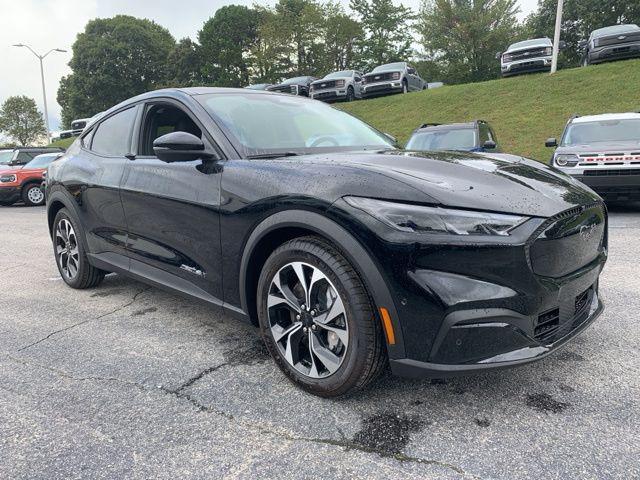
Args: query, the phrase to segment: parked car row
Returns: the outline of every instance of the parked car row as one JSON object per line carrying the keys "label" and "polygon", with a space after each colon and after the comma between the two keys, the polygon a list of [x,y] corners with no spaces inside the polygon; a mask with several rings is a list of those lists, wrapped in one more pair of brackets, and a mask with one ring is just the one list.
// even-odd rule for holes
{"label": "parked car row", "polygon": [[[578,46],[584,53],[582,62],[583,66],[615,60],[640,57],[640,27],[634,24],[622,24],[594,30],[588,40],[581,41]],[[550,38],[536,38],[511,44],[506,51],[496,54],[496,58],[500,60],[502,77],[506,77],[526,73],[549,71],[551,67],[553,50],[553,44]],[[566,48],[566,43],[562,40],[559,44],[559,50]]]}
{"label": "parked car row", "polygon": [[[64,153],[61,149],[38,149],[42,151],[55,150],[48,153],[42,153],[34,157],[24,165],[20,164],[14,164],[10,167],[0,171],[0,206],[9,206],[21,200],[28,206],[37,206],[45,204],[45,195],[42,186],[46,170],[50,164]],[[37,149],[29,149],[33,151]]]}
{"label": "parked car row", "polygon": [[244,88],[258,90],[265,90],[309,97],[326,102],[341,101],[351,101],[357,99],[423,90],[428,89],[428,83],[420,77],[415,68],[405,62],[396,62],[377,66],[369,73],[365,74],[355,70],[346,70],[329,73],[321,79],[310,76],[300,76],[287,79],[278,84],[259,84],[251,85]]}

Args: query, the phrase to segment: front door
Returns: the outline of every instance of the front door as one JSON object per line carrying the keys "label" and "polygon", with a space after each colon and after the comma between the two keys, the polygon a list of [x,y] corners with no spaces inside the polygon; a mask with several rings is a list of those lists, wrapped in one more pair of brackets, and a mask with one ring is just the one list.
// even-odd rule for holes
{"label": "front door", "polygon": [[132,273],[139,273],[161,285],[165,285],[216,304],[222,304],[222,286],[219,217],[221,170],[205,164],[201,160],[169,163],[160,160],[153,154],[153,141],[159,136],[175,131],[184,131],[199,136],[207,145],[211,142],[204,133],[204,128],[192,112],[176,101],[146,103],[137,131],[136,157],[128,163],[121,188],[121,195],[128,226],[128,246]]}

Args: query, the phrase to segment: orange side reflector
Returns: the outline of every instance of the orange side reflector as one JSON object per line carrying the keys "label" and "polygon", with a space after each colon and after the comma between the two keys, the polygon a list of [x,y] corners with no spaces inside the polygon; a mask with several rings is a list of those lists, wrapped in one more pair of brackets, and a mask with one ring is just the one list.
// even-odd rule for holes
{"label": "orange side reflector", "polygon": [[384,307],[380,307],[379,309],[388,344],[395,345],[395,334],[393,328],[392,322],[388,310]]}

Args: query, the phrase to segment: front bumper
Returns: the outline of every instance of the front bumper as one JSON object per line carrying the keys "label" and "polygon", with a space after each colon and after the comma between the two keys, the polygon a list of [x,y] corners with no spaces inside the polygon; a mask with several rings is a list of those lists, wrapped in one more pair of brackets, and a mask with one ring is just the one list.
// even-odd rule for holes
{"label": "front bumper", "polygon": [[516,74],[535,72],[551,70],[552,57],[548,57],[542,57],[516,61],[504,64],[501,65],[501,71],[503,76],[518,75]]}
{"label": "front bumper", "polygon": [[640,57],[640,43],[633,43],[629,44],[612,45],[595,49],[589,52],[588,57],[588,63],[593,64],[614,60],[638,57]]}
{"label": "front bumper", "polygon": [[13,186],[0,186],[0,202],[5,203],[11,203],[15,202],[19,200],[21,195],[21,191],[19,187]]}
{"label": "front bumper", "polygon": [[362,98],[370,97],[387,95],[395,93],[401,93],[403,89],[402,83],[401,79],[396,81],[390,81],[375,83],[369,83],[362,86]]}
{"label": "front bumper", "polygon": [[595,170],[589,171],[585,170],[582,174],[570,174],[575,178],[588,186],[602,197],[606,201],[635,201],[640,200],[640,168],[635,171],[610,168],[606,170]]}
{"label": "front bumper", "polygon": [[311,98],[322,101],[329,102],[334,101],[345,100],[347,96],[347,88],[341,89],[324,90],[316,91],[311,91]]}

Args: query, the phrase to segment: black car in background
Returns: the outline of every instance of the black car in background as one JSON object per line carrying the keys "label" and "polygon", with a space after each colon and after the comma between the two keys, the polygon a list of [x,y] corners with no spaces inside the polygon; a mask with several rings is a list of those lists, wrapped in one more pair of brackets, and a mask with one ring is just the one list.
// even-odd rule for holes
{"label": "black car in background", "polygon": [[615,60],[640,57],[640,27],[634,24],[622,24],[594,30],[587,41],[582,41],[579,46],[584,49],[583,66]]}
{"label": "black car in background", "polygon": [[318,79],[316,77],[308,76],[300,76],[298,77],[290,78],[285,80],[279,84],[269,86],[265,90],[277,92],[309,97],[311,83]]}
{"label": "black car in background", "polygon": [[64,149],[57,147],[14,147],[16,148],[0,150],[0,170],[19,167],[25,165],[39,155],[47,153],[60,153],[64,152]]}
{"label": "black car in background", "polygon": [[406,145],[407,150],[425,151],[454,150],[473,152],[484,152],[488,151],[499,152],[496,136],[490,125],[485,120],[476,120],[471,122],[446,124],[432,123],[423,124],[413,132]]}
{"label": "black car in background", "polygon": [[440,377],[516,365],[540,359],[585,329],[602,311],[597,282],[607,256],[606,211],[599,197],[584,185],[539,163],[518,157],[516,161],[460,152],[409,152],[395,149],[386,136],[346,113],[314,100],[242,89],[190,88],[154,91],[122,102],[85,130],[62,158],[50,165],[47,180],[47,217],[56,262],[64,282],[75,289],[98,286],[106,272],[116,272],[196,298],[259,326],[267,348],[282,371],[297,385],[320,396],[337,396],[367,386],[389,363],[394,374]]}
{"label": "black car in background", "polygon": [[386,95],[397,93],[405,93],[427,89],[428,85],[420,76],[414,67],[404,62],[397,62],[378,66],[362,77],[362,98]]}

